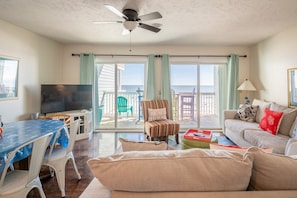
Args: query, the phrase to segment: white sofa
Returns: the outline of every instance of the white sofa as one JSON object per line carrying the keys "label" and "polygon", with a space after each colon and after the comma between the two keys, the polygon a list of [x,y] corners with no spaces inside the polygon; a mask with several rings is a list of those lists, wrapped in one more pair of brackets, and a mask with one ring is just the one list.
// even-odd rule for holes
{"label": "white sofa", "polygon": [[[297,125],[296,123],[297,109],[289,108],[279,105],[273,102],[267,102],[255,99],[252,104],[258,107],[257,113],[254,122],[249,122],[236,118],[237,110],[224,110],[224,134],[232,141],[239,146],[246,147],[255,146],[261,148],[273,148],[274,153],[289,155],[297,155]],[[284,112],[276,135],[274,135],[260,128],[259,124],[265,113],[264,112],[266,108],[278,112]]]}
{"label": "white sofa", "polygon": [[219,150],[198,149],[155,151],[132,151],[119,153],[109,156],[91,159],[87,162],[95,178],[87,188],[81,195],[80,198],[91,198],[95,197],[106,198],[178,198],[176,197],[191,198],[204,197],[211,198],[218,197],[239,198],[261,198],[268,197],[272,198],[281,197],[291,198],[296,197],[297,191],[296,174],[297,176],[297,160],[286,156],[263,152],[255,147],[249,149],[244,155],[234,152]]}

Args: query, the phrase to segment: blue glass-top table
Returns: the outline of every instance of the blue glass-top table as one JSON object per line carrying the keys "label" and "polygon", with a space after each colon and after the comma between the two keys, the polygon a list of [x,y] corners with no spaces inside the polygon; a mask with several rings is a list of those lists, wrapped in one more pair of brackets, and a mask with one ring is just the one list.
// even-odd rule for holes
{"label": "blue glass-top table", "polygon": [[[24,120],[26,121],[21,121],[6,123],[4,123],[2,136],[1,134],[0,139],[0,174],[4,167],[4,160],[8,154],[8,153],[12,151],[19,146],[31,140],[51,132],[55,134],[64,124],[64,122],[57,120]],[[17,153],[15,158],[14,158],[13,162],[19,161],[31,155],[31,148],[25,149]],[[58,136],[58,141],[63,147],[67,147],[68,143],[68,135],[67,137],[68,130],[62,130],[59,138]],[[53,144],[54,135],[53,136],[50,144]]]}

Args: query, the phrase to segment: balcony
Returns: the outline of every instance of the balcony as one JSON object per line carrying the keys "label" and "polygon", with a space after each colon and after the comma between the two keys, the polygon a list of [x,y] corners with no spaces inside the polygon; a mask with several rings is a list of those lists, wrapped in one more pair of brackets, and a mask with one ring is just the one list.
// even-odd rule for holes
{"label": "balcony", "polygon": [[[116,106],[115,101],[115,96],[114,92],[104,92],[104,99],[102,103],[101,111],[102,117],[100,124],[100,129],[116,129],[114,128],[123,129],[136,130],[143,129],[143,123],[140,106],[140,102],[142,99],[142,95],[136,92],[118,92],[118,96],[125,96],[128,100],[128,105],[133,107],[133,114],[126,116],[126,113],[123,113],[117,117],[118,121],[115,124],[115,110]],[[199,111],[200,113],[199,120],[197,120],[197,105],[196,94],[193,95],[194,99],[194,111],[192,116],[188,116],[186,112],[181,113],[181,96],[186,92],[182,92],[173,94],[172,99],[173,106],[172,110],[173,114],[173,119],[180,122],[182,129],[191,128],[196,128],[199,121],[200,125],[200,128],[220,128],[219,123],[218,113],[216,105],[216,95],[213,93],[200,93],[200,102]]]}

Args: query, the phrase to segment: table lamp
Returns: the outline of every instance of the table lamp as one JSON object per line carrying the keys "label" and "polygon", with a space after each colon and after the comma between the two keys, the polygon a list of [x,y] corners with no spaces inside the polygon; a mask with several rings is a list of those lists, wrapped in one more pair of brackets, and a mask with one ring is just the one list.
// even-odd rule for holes
{"label": "table lamp", "polygon": [[[247,79],[238,87],[237,91],[238,90],[243,91],[256,91],[256,89],[252,83]],[[250,100],[249,100],[248,96],[246,96],[244,98],[245,100],[245,104],[250,104]]]}

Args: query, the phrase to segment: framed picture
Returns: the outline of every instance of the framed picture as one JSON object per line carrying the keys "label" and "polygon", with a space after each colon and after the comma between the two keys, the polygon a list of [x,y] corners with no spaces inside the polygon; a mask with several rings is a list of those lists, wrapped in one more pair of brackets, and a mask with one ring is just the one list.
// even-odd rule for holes
{"label": "framed picture", "polygon": [[18,95],[18,72],[19,60],[17,59],[6,57],[0,56],[0,100],[16,99]]}
{"label": "framed picture", "polygon": [[290,68],[292,69],[288,69],[287,76],[288,74],[288,106],[291,107],[297,108],[297,68]]}

